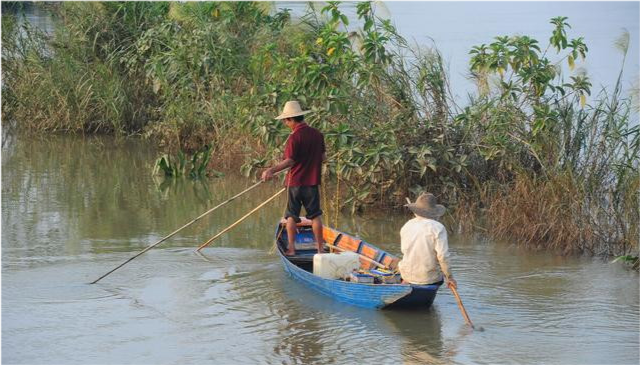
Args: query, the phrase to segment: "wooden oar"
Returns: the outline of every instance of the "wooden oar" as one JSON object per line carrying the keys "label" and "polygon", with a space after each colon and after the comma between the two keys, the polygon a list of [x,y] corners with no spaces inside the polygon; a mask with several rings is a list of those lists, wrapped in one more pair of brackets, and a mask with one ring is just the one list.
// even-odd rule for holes
{"label": "wooden oar", "polygon": [[[391,270],[390,268],[380,263],[365,256],[361,254],[356,252],[361,258],[379,267],[387,270]],[[324,244],[328,246],[328,247],[339,250],[345,252],[355,252],[337,246],[326,243]]]}
{"label": "wooden oar", "polygon": [[146,248],[142,251],[115,268],[94,281],[90,284],[94,284],[134,259],[139,256],[156,246],[173,236],[185,228],[189,226],[208,214],[223,206],[249,191],[253,189],[264,182],[262,180],[218,205],[202,214],[190,222],[186,224],[181,227],[154,244]]}
{"label": "wooden oar", "polygon": [[[475,330],[476,329],[469,317],[464,306],[463,305],[460,297],[458,293],[456,288],[452,287],[450,287],[450,288],[454,295],[460,310],[465,320],[470,326],[471,328]],[[484,328],[480,328],[481,332]],[[447,280],[449,280],[448,277]]]}
{"label": "wooden oar", "polygon": [[283,188],[271,197],[255,208],[231,225],[208,240],[198,247],[196,251],[200,251],[200,250],[208,245],[223,234],[231,229],[240,223],[249,216],[277,197],[279,195],[284,192],[287,188]]}

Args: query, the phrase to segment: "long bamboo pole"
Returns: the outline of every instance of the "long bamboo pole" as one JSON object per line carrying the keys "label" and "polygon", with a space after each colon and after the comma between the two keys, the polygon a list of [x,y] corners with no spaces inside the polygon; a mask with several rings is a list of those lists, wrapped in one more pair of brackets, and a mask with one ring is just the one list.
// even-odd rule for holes
{"label": "long bamboo pole", "polygon": [[[387,270],[391,270],[390,268],[380,263],[365,256],[361,254],[356,252],[361,258],[379,267]],[[328,247],[339,250],[345,252],[355,252],[337,246],[326,243],[324,244],[328,246]]]}
{"label": "long bamboo pole", "polygon": [[264,182],[262,180],[218,205],[202,214],[188,223],[171,233],[154,244],[149,246],[139,253],[132,257],[127,260],[115,268],[94,281],[90,284],[94,284],[126,264],[151,249],[173,236],[185,228],[224,205],[225,205],[249,191],[253,189]]}
{"label": "long bamboo pole", "polygon": [[475,330],[475,327],[471,321],[468,315],[464,306],[463,305],[459,295],[455,287],[450,287],[450,288],[454,295],[460,310],[465,320],[470,326],[471,328]]}
{"label": "long bamboo pole", "polygon": [[200,251],[200,250],[208,245],[223,234],[231,229],[240,223],[245,219],[271,201],[286,190],[286,188],[282,188],[282,189],[258,206],[245,215],[237,221],[214,236],[199,246],[196,251]]}

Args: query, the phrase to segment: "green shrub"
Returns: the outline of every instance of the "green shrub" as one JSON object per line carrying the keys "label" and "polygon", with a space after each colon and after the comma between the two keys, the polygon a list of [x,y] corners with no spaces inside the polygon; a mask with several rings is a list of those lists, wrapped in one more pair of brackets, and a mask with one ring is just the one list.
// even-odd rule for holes
{"label": "green shrub", "polygon": [[[626,254],[637,249],[639,202],[638,156],[640,145],[637,111],[623,93],[620,78],[612,90],[593,92],[589,78],[576,68],[589,52],[583,37],[569,38],[567,17],[552,18],[547,45],[525,35],[496,37],[492,42],[471,48],[469,70],[478,83],[478,93],[461,109],[451,97],[445,65],[438,50],[408,45],[389,20],[377,16],[375,2],[357,2],[355,20],[343,15],[338,2],[315,3],[301,19],[292,18],[288,10],[275,12],[271,3],[241,2],[79,2],[63,3],[54,8],[61,25],[51,38],[28,26],[20,31],[13,17],[3,15],[3,122],[11,121],[22,130],[138,134],[154,139],[167,150],[182,151],[176,156],[162,156],[155,166],[169,176],[199,175],[205,159],[197,153],[204,145],[217,146],[208,153],[238,157],[225,150],[231,137],[252,142],[241,147],[245,164],[239,169],[247,175],[280,159],[289,130],[273,118],[287,100],[297,99],[313,111],[306,120],[325,133],[329,156],[325,178],[336,209],[349,208],[353,213],[371,205],[401,206],[405,197],[428,189],[463,217],[472,216],[465,209],[487,209],[496,217],[512,217],[529,209],[540,226],[548,210],[573,206],[569,215],[558,214],[558,226],[573,227],[594,233],[575,237],[562,230],[520,232],[517,224],[489,222],[485,227],[502,236],[530,234],[532,241],[546,241],[549,247],[567,248],[563,244],[597,254]],[[617,43],[622,53],[622,74],[630,37],[623,35]],[[349,32],[346,27],[356,20],[363,27]],[[588,235],[600,241],[597,247],[586,241]],[[189,165],[186,155],[200,156]],[[565,63],[569,74],[557,72]],[[528,207],[519,213],[510,207]]]}

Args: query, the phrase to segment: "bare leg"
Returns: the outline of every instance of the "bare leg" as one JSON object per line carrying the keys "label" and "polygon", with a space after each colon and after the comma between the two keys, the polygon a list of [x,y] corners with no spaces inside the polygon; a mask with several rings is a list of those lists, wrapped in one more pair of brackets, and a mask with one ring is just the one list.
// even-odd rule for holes
{"label": "bare leg", "polygon": [[320,216],[319,216],[312,219],[312,228],[317,244],[318,253],[324,253],[324,245],[323,230],[323,226],[322,221]]}
{"label": "bare leg", "polygon": [[287,250],[285,254],[289,256],[291,256],[295,255],[295,245],[296,223],[294,219],[295,218],[289,217],[288,216],[286,225],[288,241],[288,245]]}

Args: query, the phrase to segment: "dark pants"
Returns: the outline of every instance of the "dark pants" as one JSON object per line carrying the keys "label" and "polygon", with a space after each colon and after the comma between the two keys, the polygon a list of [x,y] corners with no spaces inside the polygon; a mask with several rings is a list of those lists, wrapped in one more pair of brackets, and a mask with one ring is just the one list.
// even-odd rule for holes
{"label": "dark pants", "polygon": [[312,219],[323,214],[320,208],[320,197],[318,185],[313,186],[297,186],[288,188],[288,200],[287,209],[285,214],[285,218],[292,217],[298,224],[301,220],[299,219],[301,208],[303,205],[307,213],[305,218]]}

